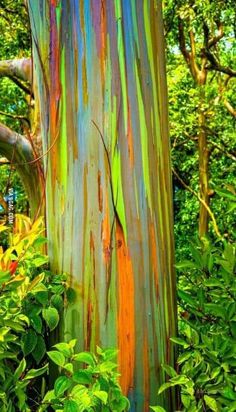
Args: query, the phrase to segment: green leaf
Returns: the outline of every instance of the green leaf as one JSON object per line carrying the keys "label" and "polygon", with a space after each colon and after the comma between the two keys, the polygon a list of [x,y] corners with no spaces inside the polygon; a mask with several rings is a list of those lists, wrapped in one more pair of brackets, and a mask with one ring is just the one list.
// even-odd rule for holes
{"label": "green leaf", "polygon": [[178,290],[178,295],[180,299],[187,303],[191,306],[195,308],[196,306],[196,299],[190,294],[184,291],[180,290]]}
{"label": "green leaf", "polygon": [[44,402],[50,401],[55,398],[55,395],[54,390],[49,390],[51,391],[48,391],[45,395],[43,399],[43,403]]}
{"label": "green leaf", "polygon": [[219,412],[219,411],[216,400],[213,398],[207,395],[204,395],[204,400],[206,404],[211,410],[211,411],[215,412]]}
{"label": "green leaf", "polygon": [[22,347],[24,355],[25,356],[29,355],[34,349],[37,343],[37,336],[36,332],[32,329],[30,329],[23,335],[22,339],[23,347]]}
{"label": "green leaf", "polygon": [[48,256],[42,256],[38,257],[33,260],[33,264],[37,267],[39,267],[47,263],[48,263],[49,259]]}
{"label": "green leaf", "polygon": [[7,271],[0,271],[0,285],[2,285],[4,283],[8,282],[11,278],[10,272],[9,271],[5,272]]}
{"label": "green leaf", "polygon": [[204,308],[206,312],[218,317],[222,317],[220,318],[225,319],[226,315],[226,313],[225,309],[222,305],[218,304],[210,303],[206,303],[204,306]]}
{"label": "green leaf", "polygon": [[212,278],[208,279],[204,281],[205,286],[210,287],[223,287],[223,285],[219,280]]}
{"label": "green leaf", "polygon": [[189,348],[190,344],[189,344],[184,340],[180,338],[174,337],[175,338],[170,338],[170,339],[172,342],[184,347],[184,349],[185,349]]}
{"label": "green leaf", "polygon": [[47,364],[41,368],[37,369],[33,369],[29,370],[29,371],[26,375],[24,379],[25,380],[29,380],[42,375],[43,374],[47,371],[48,371],[48,364]]}
{"label": "green leaf", "polygon": [[158,395],[159,395],[167,389],[173,386],[171,382],[167,382],[167,383],[162,384],[158,391]]}
{"label": "green leaf", "polygon": [[181,262],[176,263],[175,267],[179,270],[186,269],[194,269],[196,268],[196,264],[195,263],[191,261],[186,260]]}
{"label": "green leaf", "polygon": [[74,355],[74,360],[79,362],[87,364],[91,366],[95,366],[95,363],[93,355],[89,352],[81,352],[81,353]]}
{"label": "green leaf", "polygon": [[107,404],[108,396],[107,392],[103,391],[95,391],[94,390],[93,395],[102,401],[102,403],[106,405]]}
{"label": "green leaf", "polygon": [[48,307],[50,308],[43,309],[42,314],[44,319],[50,330],[50,331],[54,330],[57,326],[59,322],[59,315],[57,309],[53,307]]}
{"label": "green leaf", "polygon": [[71,354],[71,350],[69,344],[68,344],[64,342],[61,343],[59,343],[52,346],[55,347],[59,352],[63,353],[64,356],[69,357],[70,357],[72,353]]}
{"label": "green leaf", "polygon": [[166,410],[160,406],[150,406],[150,409],[154,411],[155,412],[166,412]]}
{"label": "green leaf", "polygon": [[36,299],[41,305],[46,306],[48,304],[49,296],[48,291],[37,291],[37,294],[34,290],[35,293],[34,294]]}
{"label": "green leaf", "polygon": [[230,387],[225,387],[221,392],[221,393],[226,399],[233,400],[233,401],[236,400],[236,392]]}
{"label": "green leaf", "polygon": [[63,395],[65,391],[69,389],[72,385],[72,381],[69,377],[65,376],[61,376],[57,378],[54,385],[54,390],[56,397],[60,398],[62,394]]}
{"label": "green leaf", "polygon": [[178,357],[177,361],[179,365],[187,360],[193,356],[193,352],[185,352],[185,351]]}
{"label": "green leaf", "polygon": [[177,375],[179,376],[176,376],[170,379],[170,382],[175,385],[180,385],[185,384],[189,382],[189,378],[185,377],[187,376],[181,375]]}
{"label": "green leaf", "polygon": [[23,372],[25,371],[26,367],[26,362],[24,358],[23,358],[17,368],[14,373],[14,380],[15,382],[19,380]]}
{"label": "green leaf", "polygon": [[45,274],[43,273],[39,275],[32,280],[28,287],[27,292],[32,292],[36,286],[44,280]]}
{"label": "green leaf", "polygon": [[41,361],[46,353],[46,347],[44,339],[41,335],[38,335],[37,339],[37,343],[32,353],[32,355],[34,358],[37,364],[38,365]]}
{"label": "green leaf", "polygon": [[35,314],[34,316],[30,317],[30,321],[32,326],[35,330],[37,333],[41,333],[42,331],[42,320],[40,316]]}
{"label": "green leaf", "polygon": [[73,380],[77,383],[85,385],[88,384],[92,383],[92,378],[91,373],[85,370],[78,370],[80,371],[76,371],[73,376]]}
{"label": "green leaf", "polygon": [[67,363],[62,367],[71,374],[73,374],[73,369],[74,371],[73,364],[71,363]]}
{"label": "green leaf", "polygon": [[73,400],[69,399],[71,400],[66,400],[64,403],[64,409],[63,407],[64,412],[78,412],[78,407],[77,403]]}
{"label": "green leaf", "polygon": [[71,304],[75,303],[77,298],[76,292],[73,288],[69,287],[66,292],[66,295],[68,303]]}
{"label": "green leaf", "polygon": [[162,368],[168,375],[168,376],[172,377],[177,376],[177,372],[169,365],[164,364],[163,366],[162,364]]}
{"label": "green leaf", "polygon": [[65,362],[65,358],[63,354],[57,351],[51,351],[47,352],[47,353],[49,357],[53,362],[59,366],[64,366]]}
{"label": "green leaf", "polygon": [[62,296],[60,295],[53,295],[51,299],[51,305],[55,307],[58,311],[62,310],[64,306],[64,302]]}

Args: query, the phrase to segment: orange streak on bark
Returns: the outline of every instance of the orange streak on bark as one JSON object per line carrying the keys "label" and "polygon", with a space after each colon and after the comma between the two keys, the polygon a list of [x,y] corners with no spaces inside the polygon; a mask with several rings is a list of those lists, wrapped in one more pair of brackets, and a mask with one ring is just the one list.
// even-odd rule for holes
{"label": "orange streak on bark", "polygon": [[134,297],[134,283],[133,270],[128,248],[125,242],[124,234],[121,227],[117,222],[116,227],[116,234],[118,277],[118,336],[119,358],[119,368],[121,373],[120,382],[122,389],[126,394],[133,388],[134,366],[135,340],[135,334]]}
{"label": "orange streak on bark", "polygon": [[157,251],[157,247],[155,233],[154,224],[152,223],[149,227],[150,238],[151,246],[151,255],[152,259],[151,259],[154,275],[155,289],[156,295],[157,300],[159,296],[159,291],[158,272]]}

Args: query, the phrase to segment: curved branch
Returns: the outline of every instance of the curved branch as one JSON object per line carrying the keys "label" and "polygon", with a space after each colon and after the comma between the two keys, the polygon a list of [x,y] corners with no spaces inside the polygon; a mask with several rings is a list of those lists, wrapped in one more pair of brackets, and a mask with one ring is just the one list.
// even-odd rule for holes
{"label": "curved branch", "polygon": [[23,136],[13,131],[1,123],[0,124],[0,154],[7,158],[10,163],[14,163],[17,170],[22,180],[23,185],[26,191],[29,201],[31,209],[31,214],[34,216],[40,204],[41,195],[40,180],[39,171],[37,165],[28,163],[34,161],[34,156],[32,147],[29,141]]}
{"label": "curved branch", "polygon": [[31,94],[31,90],[30,89],[26,84],[22,83],[23,82],[29,83],[31,86],[32,80],[32,62],[31,58],[23,58],[19,59],[11,60],[6,60],[0,61],[0,77],[8,77],[14,82],[24,91],[29,94]]}

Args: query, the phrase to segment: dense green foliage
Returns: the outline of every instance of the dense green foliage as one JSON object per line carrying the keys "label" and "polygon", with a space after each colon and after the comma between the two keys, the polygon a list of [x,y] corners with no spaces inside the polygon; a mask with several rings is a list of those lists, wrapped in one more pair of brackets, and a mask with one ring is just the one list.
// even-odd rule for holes
{"label": "dense green foliage", "polygon": [[84,412],[110,412],[114,411],[118,412],[127,411],[129,408],[129,402],[127,398],[122,395],[121,389],[118,383],[117,362],[116,364],[117,351],[113,349],[103,350],[97,346],[97,353],[85,352],[75,353],[74,348],[77,340],[73,340],[68,343],[62,342],[53,346],[57,350],[48,351],[49,358],[60,368],[61,372],[60,376],[56,379],[53,390],[49,391],[45,396],[39,412],[47,410],[49,404],[55,410],[63,410],[67,412],[73,412],[77,411]]}
{"label": "dense green foliage", "polygon": [[223,250],[220,246],[213,246],[207,243],[191,246],[192,254],[192,260],[182,262],[177,265],[179,276],[178,292],[179,300],[179,337],[170,339],[180,347],[180,351],[177,362],[177,371],[166,365],[162,366],[170,378],[159,390],[159,394],[165,389],[177,385],[181,385],[181,400],[178,409],[188,412],[212,411],[217,412],[232,412],[236,410],[236,395],[235,391],[236,377],[236,280],[235,276],[236,265],[235,246],[225,242]]}
{"label": "dense green foliage", "polygon": [[[52,277],[51,273],[45,270],[48,259],[38,249],[46,240],[42,237],[42,218],[31,225],[28,218],[17,217],[17,232],[11,236],[10,247],[0,255],[1,270],[0,275],[0,347],[0,408],[2,412],[9,411],[13,412],[17,410],[23,411],[34,410],[40,398],[41,387],[43,383],[42,378],[37,378],[45,373],[48,367],[45,361],[46,347],[45,337],[52,326],[44,312],[53,312],[56,319],[53,325],[55,328],[59,320],[59,314],[53,303],[58,293],[53,291],[60,285],[63,294],[65,288],[61,278]],[[34,388],[32,394],[32,383],[34,383]],[[7,229],[1,225],[1,230]],[[31,392],[31,397],[27,396]]]}

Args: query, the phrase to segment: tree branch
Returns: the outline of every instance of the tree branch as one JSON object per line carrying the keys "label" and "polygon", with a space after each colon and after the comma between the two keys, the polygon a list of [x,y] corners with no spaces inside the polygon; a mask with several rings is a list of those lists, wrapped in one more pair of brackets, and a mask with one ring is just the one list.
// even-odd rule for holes
{"label": "tree branch", "polygon": [[22,180],[22,182],[28,196],[31,209],[31,213],[34,215],[40,203],[41,192],[40,187],[40,179],[37,164],[28,164],[34,160],[34,155],[32,147],[29,141],[23,136],[13,131],[1,123],[0,124],[0,154],[6,158],[11,163],[9,164],[13,163],[19,174]]}
{"label": "tree branch", "polygon": [[183,56],[189,66],[190,58],[190,54],[188,50],[187,49],[186,44],[186,40],[184,32],[184,27],[183,22],[179,17],[178,24],[179,41],[180,49],[181,53],[182,51]]}
{"label": "tree branch", "polygon": [[0,110],[0,115],[12,118],[18,120],[24,120],[30,127],[30,123],[29,120],[26,116],[22,115],[13,114],[1,111]]}
{"label": "tree branch", "polygon": [[207,45],[208,49],[209,49],[217,44],[224,36],[223,26],[222,22],[217,22],[218,33],[214,36],[208,40],[208,44]]}
{"label": "tree branch", "polygon": [[0,77],[7,77],[9,78],[18,85],[21,89],[25,91],[26,93],[31,94],[31,90],[30,89],[26,84],[22,83],[22,81],[27,83],[31,85],[32,81],[32,62],[31,58],[21,58],[23,59],[10,60],[6,60],[0,61]]}
{"label": "tree branch", "polygon": [[217,61],[216,57],[211,53],[209,49],[202,49],[202,51],[208,60],[210,64],[206,66],[206,69],[209,70],[214,70],[219,72],[224,73],[230,76],[231,77],[236,77],[236,70],[229,68],[231,67],[226,66],[222,66],[219,61]]}

